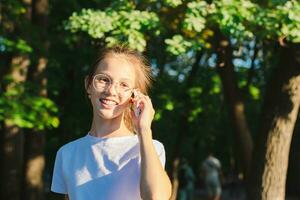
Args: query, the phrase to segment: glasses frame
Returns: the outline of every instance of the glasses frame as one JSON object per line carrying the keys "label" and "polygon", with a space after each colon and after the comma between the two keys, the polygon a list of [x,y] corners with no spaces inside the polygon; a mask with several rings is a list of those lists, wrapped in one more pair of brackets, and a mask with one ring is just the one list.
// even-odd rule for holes
{"label": "glasses frame", "polygon": [[[92,84],[94,89],[98,92],[100,92],[107,91],[110,87],[114,86],[114,88],[117,93],[120,97],[125,97],[128,95],[125,95],[121,93],[120,92],[118,87],[121,87],[119,86],[119,82],[117,81],[118,82],[114,82],[110,76],[106,74],[102,73],[100,73],[95,75],[94,74]],[[108,86],[103,88],[103,90],[99,91],[100,90],[96,88],[95,84],[95,80],[97,76],[98,76],[101,75],[107,77],[109,81],[109,85]],[[136,88],[131,88],[131,87],[125,92],[130,91],[130,96],[129,94],[128,97],[132,96],[133,92]],[[117,83],[118,83],[117,85],[116,83]]]}

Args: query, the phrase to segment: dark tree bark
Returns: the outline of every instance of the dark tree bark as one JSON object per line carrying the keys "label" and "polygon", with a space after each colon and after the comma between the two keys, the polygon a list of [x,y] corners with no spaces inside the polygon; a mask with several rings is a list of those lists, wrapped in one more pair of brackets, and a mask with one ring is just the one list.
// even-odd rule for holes
{"label": "dark tree bark", "polygon": [[185,108],[180,115],[180,122],[177,135],[176,136],[175,147],[174,151],[172,155],[173,164],[172,169],[172,187],[173,185],[172,191],[173,191],[172,195],[171,200],[175,200],[176,198],[178,186],[178,181],[176,173],[177,173],[177,169],[179,164],[179,159],[181,152],[182,147],[184,143],[184,138],[186,135],[187,131],[189,127],[188,117],[190,112],[191,111],[189,98],[187,98],[188,94],[187,93],[188,89],[192,86],[193,83],[195,78],[196,78],[199,67],[199,63],[202,56],[202,52],[197,52],[196,54],[195,61],[190,72],[188,77],[187,77],[185,86],[183,90],[182,100],[184,108]]}
{"label": "dark tree bark", "polygon": [[[25,141],[24,150],[25,152],[23,189],[23,193],[24,199],[31,200],[44,200],[44,191],[43,176],[45,165],[45,158],[44,154],[45,142],[45,132],[32,129],[27,131],[25,135]],[[43,97],[47,97],[47,78],[45,72],[47,65],[48,61],[46,55],[48,47],[47,38],[47,24],[48,9],[48,0],[32,0],[32,24],[36,26],[40,33],[38,38],[40,46],[35,48],[37,59],[31,67],[30,69],[31,73],[27,80],[28,81],[35,83],[38,87],[37,95]]]}
{"label": "dark tree bark", "polygon": [[279,66],[275,69],[268,86],[262,110],[262,114],[261,123],[254,153],[248,190],[248,198],[258,200],[285,200],[285,188],[289,154],[291,140],[296,120],[298,115],[300,100],[300,45],[290,44],[285,47],[280,47]]}
{"label": "dark tree bark", "polygon": [[[19,200],[21,192],[21,181],[20,177],[22,177],[23,153],[23,149],[24,137],[22,129],[17,126],[9,119],[5,119],[3,123],[1,138],[1,182],[0,186],[1,190],[0,195],[0,199],[15,200]],[[28,56],[22,55],[14,55],[11,60],[10,66],[6,66],[11,70],[8,70],[8,74],[12,76],[12,80],[9,84],[4,84],[4,91],[8,91],[16,85],[25,81],[29,62]]]}
{"label": "dark tree bark", "polygon": [[31,130],[25,133],[24,152],[25,171],[24,175],[23,188],[23,198],[30,200],[40,200],[44,199],[44,191],[43,176],[45,164],[44,150],[45,142],[45,138],[44,133],[32,131]]}
{"label": "dark tree bark", "polygon": [[251,65],[248,71],[247,82],[245,88],[248,92],[249,88],[250,84],[251,84],[255,74],[255,60],[256,60],[259,49],[257,42],[255,41],[254,49],[254,53],[252,58],[251,61]]}
{"label": "dark tree bark", "polygon": [[[0,172],[1,176],[0,185],[0,199],[15,200],[21,200],[21,183],[23,160],[24,162],[23,156],[24,154],[23,149],[24,137],[23,130],[19,127],[10,119],[6,118],[1,124],[1,146],[0,152],[1,156],[1,168]],[[1,92],[6,92],[12,89],[14,89],[17,84],[21,84],[21,85],[25,82],[29,65],[30,65],[30,60],[28,54],[19,54],[14,51],[10,52],[1,52],[1,64],[2,66],[0,78],[2,81],[5,76],[10,76],[10,82],[3,81],[1,85]],[[18,26],[20,22],[12,21],[9,17],[11,12],[8,5],[1,5],[1,11],[3,11],[2,20],[1,22],[4,24],[9,24],[9,26],[3,26],[2,33],[5,35],[11,36],[18,37],[21,31],[21,27]],[[27,13],[25,13],[25,19],[27,19]]]}
{"label": "dark tree bark", "polygon": [[251,159],[253,147],[253,142],[246,118],[245,113],[245,105],[244,101],[242,97],[241,90],[238,86],[237,79],[234,70],[234,66],[232,61],[233,57],[233,51],[229,41],[221,34],[217,30],[215,40],[216,44],[217,60],[217,70],[221,79],[222,84],[224,92],[225,99],[228,105],[230,119],[231,119],[234,132],[243,170],[244,175],[247,177],[249,170]]}
{"label": "dark tree bark", "polygon": [[4,123],[3,132],[1,136],[3,137],[2,149],[1,170],[2,175],[1,178],[1,199],[14,200],[20,200],[21,186],[20,177],[22,176],[23,152],[22,146],[23,140],[23,135],[22,130],[18,127],[12,124],[6,120]]}
{"label": "dark tree bark", "polygon": [[[43,176],[45,165],[45,158],[44,154],[45,142],[45,131],[39,131],[34,129],[30,129],[25,132],[24,153],[24,170],[23,191],[23,195],[25,199],[32,200],[40,200],[44,199],[44,189]],[[47,97],[47,93],[46,86],[47,80],[44,73],[46,68],[47,62],[44,58],[39,58],[37,65],[35,65],[34,75],[35,75],[31,81],[39,85],[39,95],[43,97]]]}

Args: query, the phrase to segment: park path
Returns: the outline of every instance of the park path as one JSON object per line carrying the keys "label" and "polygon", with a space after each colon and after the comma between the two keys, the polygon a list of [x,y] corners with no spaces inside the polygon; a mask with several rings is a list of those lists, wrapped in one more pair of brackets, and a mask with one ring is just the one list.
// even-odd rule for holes
{"label": "park path", "polygon": [[[221,200],[246,200],[246,197],[244,189],[234,190],[236,191],[231,191],[228,189],[223,189],[222,197]],[[206,200],[205,198],[205,194],[204,190],[196,190],[195,193],[194,199],[192,200]],[[286,200],[300,200],[300,198],[295,196],[290,196],[286,197]]]}

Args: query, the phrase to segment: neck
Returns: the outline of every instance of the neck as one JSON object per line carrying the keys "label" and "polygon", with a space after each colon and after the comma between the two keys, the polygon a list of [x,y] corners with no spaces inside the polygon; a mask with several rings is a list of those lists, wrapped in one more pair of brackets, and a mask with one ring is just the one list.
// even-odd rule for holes
{"label": "neck", "polygon": [[111,119],[104,119],[95,114],[94,113],[91,128],[89,132],[92,136],[99,137],[114,137],[123,136],[134,135],[126,126],[124,122],[124,118],[122,114],[121,116]]}

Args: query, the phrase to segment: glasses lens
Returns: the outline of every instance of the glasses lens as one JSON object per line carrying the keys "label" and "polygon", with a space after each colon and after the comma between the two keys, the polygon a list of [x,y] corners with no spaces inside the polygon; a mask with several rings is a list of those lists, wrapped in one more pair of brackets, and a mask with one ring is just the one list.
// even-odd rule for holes
{"label": "glasses lens", "polygon": [[106,89],[111,85],[111,81],[110,77],[104,74],[96,74],[98,75],[94,76],[93,83],[93,87],[94,85],[95,90],[100,91],[102,91]]}
{"label": "glasses lens", "polygon": [[127,98],[131,96],[132,94],[132,89],[128,87],[125,87],[119,86],[117,91],[119,95],[120,96],[124,98]]}
{"label": "glasses lens", "polygon": [[[107,90],[112,85],[112,81],[110,77],[108,75],[102,74],[98,74],[94,76],[93,83],[95,90],[101,92]],[[126,98],[131,96],[133,89],[125,82],[118,82],[115,84],[115,88],[114,88],[120,97],[126,97]]]}

